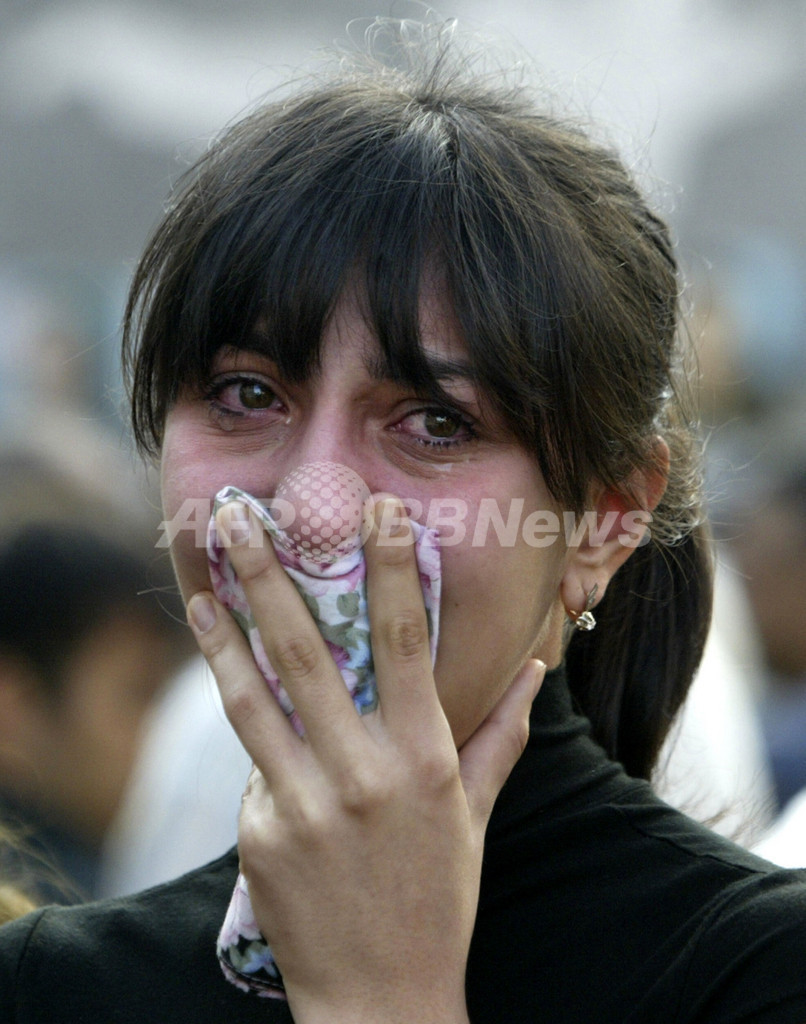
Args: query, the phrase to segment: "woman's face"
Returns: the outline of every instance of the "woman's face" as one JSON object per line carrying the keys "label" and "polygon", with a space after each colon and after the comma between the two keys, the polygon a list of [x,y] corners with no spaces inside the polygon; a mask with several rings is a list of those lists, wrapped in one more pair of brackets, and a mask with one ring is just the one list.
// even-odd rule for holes
{"label": "woman's face", "polygon": [[[379,350],[354,300],[343,298],[325,330],[320,371],[302,384],[288,384],[268,358],[247,350],[220,350],[213,369],[211,388],[203,395],[190,392],[180,397],[167,415],[161,466],[164,515],[169,522],[188,500],[210,500],[224,485],[235,485],[262,499],[272,498],[281,479],[301,465],[323,461],[345,464],[357,473],[373,493],[388,492],[408,502],[413,517],[423,523],[440,514],[443,574],[440,631],[435,674],[440,697],[459,746],[477,728],[527,657],[535,654],[551,665],[559,660],[563,610],[557,594],[568,550],[560,537],[538,547],[524,523],[531,512],[557,510],[536,464],[494,416],[462,368],[465,350],[454,316],[432,289],[423,300],[421,323],[423,343],[429,357],[445,363],[450,375],[440,380],[454,404],[452,408],[434,406],[379,371]],[[191,530],[180,531],[171,547],[183,599],[211,587],[205,551]],[[504,540],[500,540],[493,525],[497,515]]]}

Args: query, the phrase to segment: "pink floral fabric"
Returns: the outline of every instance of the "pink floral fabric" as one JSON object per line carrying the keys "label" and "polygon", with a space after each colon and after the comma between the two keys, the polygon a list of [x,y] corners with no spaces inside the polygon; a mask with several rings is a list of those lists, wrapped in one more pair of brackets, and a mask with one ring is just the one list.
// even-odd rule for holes
{"label": "pink floral fabric", "polygon": [[[312,614],[343,677],[359,715],[372,711],[378,704],[371,650],[366,595],[366,563],[361,545],[327,564],[308,558],[284,537],[264,505],[236,487],[225,487],[216,497],[206,540],[212,587],[219,600],[228,608],[247,637],[257,663],[267,683],[300,735],[304,730],[291,701],[268,660],[244,592],[216,530],[215,514],[223,504],[239,499],[250,508],[268,531],[278,556]],[[239,988],[269,997],[285,998],[281,975],[255,920],[245,879],[240,874],[217,943],[218,957],[226,977]],[[429,625],[432,662],[438,642],[441,566],[437,531],[412,523],[415,539],[415,550]]]}

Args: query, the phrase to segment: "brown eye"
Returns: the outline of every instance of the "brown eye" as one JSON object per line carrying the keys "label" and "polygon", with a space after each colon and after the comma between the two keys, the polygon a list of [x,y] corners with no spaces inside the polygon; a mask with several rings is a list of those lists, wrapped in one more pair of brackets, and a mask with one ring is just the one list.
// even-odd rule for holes
{"label": "brown eye", "polygon": [[426,447],[430,449],[447,451],[472,442],[477,436],[473,422],[457,411],[446,407],[431,407],[413,411],[400,420],[393,429],[408,439],[410,443]]}
{"label": "brown eye", "polygon": [[428,434],[433,438],[448,439],[453,437],[462,429],[463,423],[460,417],[445,410],[429,410],[424,413],[423,420],[423,425]]}
{"label": "brown eye", "polygon": [[260,410],[269,408],[276,401],[276,396],[270,388],[258,380],[251,380],[240,383],[238,390],[238,397],[240,402],[245,408],[253,410]]}

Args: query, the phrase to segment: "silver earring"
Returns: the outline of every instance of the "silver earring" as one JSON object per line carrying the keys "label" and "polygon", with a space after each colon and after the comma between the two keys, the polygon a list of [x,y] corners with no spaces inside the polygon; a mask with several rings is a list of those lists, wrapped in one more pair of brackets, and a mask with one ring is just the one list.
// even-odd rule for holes
{"label": "silver earring", "polygon": [[570,613],[570,617],[575,628],[585,632],[593,630],[596,625],[596,620],[591,610],[594,604],[596,594],[598,590],[598,584],[595,584],[587,595],[585,609],[580,613]]}

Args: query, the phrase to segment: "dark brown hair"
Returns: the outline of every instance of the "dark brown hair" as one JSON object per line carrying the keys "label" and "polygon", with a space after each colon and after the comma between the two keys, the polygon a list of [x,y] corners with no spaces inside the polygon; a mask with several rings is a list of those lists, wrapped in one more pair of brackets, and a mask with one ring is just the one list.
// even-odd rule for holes
{"label": "dark brown hair", "polygon": [[672,450],[671,482],[653,523],[651,543],[637,550],[615,577],[598,609],[598,630],[573,640],[567,654],[570,684],[599,741],[634,774],[646,777],[699,660],[710,615],[710,573],[699,520],[697,461],[692,424],[681,400],[676,266],[668,231],[648,207],[617,156],[573,126],[535,110],[520,88],[498,88],[447,56],[440,40],[436,54],[401,69],[367,64],[279,103],[261,108],[227,131],[191,171],[142,258],[134,279],[126,315],[124,345],[136,438],[145,451],[159,451],[166,412],[183,384],[203,383],[214,354],[223,344],[259,348],[292,380],[302,379],[316,366],[324,323],[349,279],[364,284],[368,317],[391,372],[431,396],[441,393],[419,349],[418,300],[424,273],[438,266],[462,327],[478,382],[526,449],[533,453],[556,500],[581,513],[593,479],[624,489],[632,472],[652,464],[655,438],[662,434]]}

